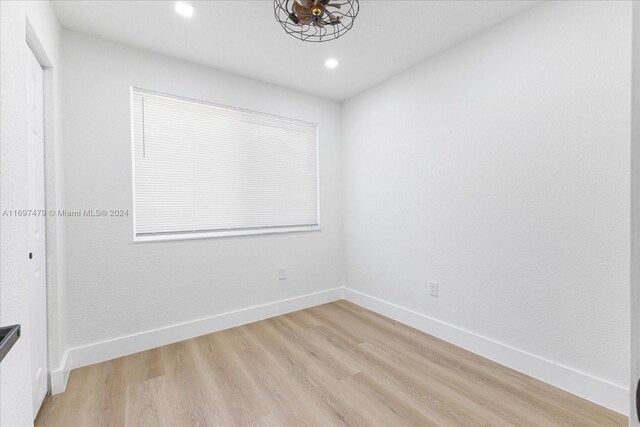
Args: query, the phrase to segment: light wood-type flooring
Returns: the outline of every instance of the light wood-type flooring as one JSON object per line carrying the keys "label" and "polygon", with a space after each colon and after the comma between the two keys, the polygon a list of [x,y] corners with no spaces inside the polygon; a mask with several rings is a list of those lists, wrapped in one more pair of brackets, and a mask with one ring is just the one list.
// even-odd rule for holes
{"label": "light wood-type flooring", "polygon": [[626,417],[348,302],[339,301],[173,344],[71,371],[66,392],[46,399],[36,421],[36,426],[306,426],[481,426],[627,425]]}

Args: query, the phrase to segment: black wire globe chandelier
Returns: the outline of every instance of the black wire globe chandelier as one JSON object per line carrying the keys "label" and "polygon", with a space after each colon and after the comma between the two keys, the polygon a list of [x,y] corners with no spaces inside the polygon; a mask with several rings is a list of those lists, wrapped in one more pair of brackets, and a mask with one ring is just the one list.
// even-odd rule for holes
{"label": "black wire globe chandelier", "polygon": [[274,10],[276,19],[287,33],[300,40],[311,42],[322,42],[335,39],[343,35],[350,30],[359,11],[359,0],[274,0]]}

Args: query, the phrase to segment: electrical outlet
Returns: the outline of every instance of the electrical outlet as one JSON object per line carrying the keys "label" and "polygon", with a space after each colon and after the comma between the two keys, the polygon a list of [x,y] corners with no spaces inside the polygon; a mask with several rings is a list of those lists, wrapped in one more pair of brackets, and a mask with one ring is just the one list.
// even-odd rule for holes
{"label": "electrical outlet", "polygon": [[287,278],[287,269],[283,267],[278,270],[278,276],[279,280],[286,280]]}
{"label": "electrical outlet", "polygon": [[432,296],[437,297],[438,295],[438,282],[430,281],[429,284],[429,294]]}

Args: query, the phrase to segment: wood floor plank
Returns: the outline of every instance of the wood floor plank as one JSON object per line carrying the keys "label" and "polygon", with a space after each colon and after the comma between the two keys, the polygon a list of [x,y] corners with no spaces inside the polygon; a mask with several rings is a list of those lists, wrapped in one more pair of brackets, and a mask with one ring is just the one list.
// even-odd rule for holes
{"label": "wood floor plank", "polygon": [[508,391],[501,390],[497,391],[470,376],[466,379],[448,370],[449,375],[444,374],[441,366],[432,362],[424,361],[422,365],[407,357],[403,353],[379,342],[377,343],[365,343],[360,346],[378,357],[389,366],[398,366],[405,375],[411,374],[412,380],[419,384],[428,383],[437,388],[439,399],[453,407],[465,406],[467,417],[476,420],[483,420],[486,424],[494,425],[499,422],[504,424],[518,425],[521,420],[527,423],[533,422],[527,416],[526,406],[517,405],[518,401],[510,400],[506,403],[503,399],[504,395],[508,395]]}
{"label": "wood floor plank", "polygon": [[[294,375],[303,368],[297,367],[292,371],[288,364],[291,360],[282,358],[280,353],[276,351],[270,351],[269,346],[271,341],[268,335],[263,335],[259,329],[247,331],[251,339],[261,344],[254,348],[254,355],[273,378],[276,383],[278,398],[286,398],[286,405],[289,406],[288,411],[294,412],[298,417],[302,418],[303,424],[280,424],[287,425],[329,426],[336,424],[333,420],[335,414],[331,407],[325,404],[324,400],[307,383],[304,379],[304,375]],[[267,417],[269,421],[275,417]],[[265,345],[261,343],[266,339]],[[264,372],[259,376],[265,376]],[[282,419],[282,415],[277,418]],[[287,363],[282,362],[286,359]]]}
{"label": "wood floor plank", "polygon": [[266,350],[273,355],[281,369],[286,370],[290,379],[297,385],[299,390],[314,409],[327,418],[327,425],[347,425],[352,426],[367,425],[362,417],[334,395],[331,390],[323,386],[320,381],[306,370],[306,366],[315,362],[308,354],[298,349],[295,344],[288,342],[280,336],[274,326],[264,322],[248,326],[254,328],[255,333]]}
{"label": "wood floor plank", "polygon": [[[248,347],[244,342],[241,347],[230,346],[228,340],[218,338],[228,338],[229,334],[211,334],[194,340],[198,345],[201,363],[197,364],[200,381],[208,385],[209,393],[203,393],[203,400],[215,396],[216,406],[226,413],[230,420],[237,425],[248,425],[255,424],[257,420],[269,414],[270,408],[267,397],[258,392],[250,375],[241,363],[236,350]],[[237,334],[234,338],[240,338]]]}
{"label": "wood floor plank", "polygon": [[124,424],[134,426],[168,426],[172,425],[172,416],[171,412],[172,406],[167,404],[170,400],[165,377],[155,377],[155,378],[139,382],[128,387],[126,391],[126,404]]}
{"label": "wood floor plank", "polygon": [[210,387],[210,384],[202,381],[202,375],[207,373],[200,370],[196,360],[197,354],[196,350],[197,346],[195,341],[184,341],[162,347],[162,359],[165,366],[166,374],[161,378],[165,381],[170,384],[167,398],[171,400],[172,405],[182,408],[186,411],[194,407],[199,407],[207,404]]}
{"label": "wood floor plank", "polygon": [[342,350],[346,357],[364,360],[364,371],[383,380],[390,393],[395,393],[403,396],[414,403],[417,408],[423,409],[440,425],[459,425],[470,426],[481,425],[473,419],[477,415],[468,409],[476,405],[473,401],[469,402],[459,401],[459,397],[446,392],[446,388],[432,381],[421,382],[415,381],[412,375],[408,375],[402,372],[402,367],[392,363],[388,363],[361,346],[366,343],[353,344],[346,337],[341,337],[339,332],[322,326],[315,328],[326,338],[328,342]]}
{"label": "wood floor plank", "polygon": [[[334,312],[333,321],[341,320],[343,322],[351,321],[358,319],[359,331],[369,331],[368,343],[383,340],[412,353],[419,353],[420,357],[445,365],[453,370],[460,371],[470,375],[480,375],[481,379],[488,381],[505,382],[511,385],[524,387],[529,383],[531,377],[460,348],[452,344],[421,332],[375,313],[354,305],[345,301],[341,302],[331,309],[338,310]],[[344,310],[345,305],[357,308],[361,310],[357,316]],[[342,315],[349,315],[349,320],[341,318]]]}
{"label": "wood floor plank", "polygon": [[78,369],[71,371],[66,392],[46,399],[35,422],[36,426],[86,427],[103,426],[310,426],[509,426],[625,426],[626,417],[479,356],[346,301],[338,301]]}
{"label": "wood floor plank", "polygon": [[302,329],[306,329],[321,325],[322,322],[310,315],[308,311],[304,310],[286,314],[280,317],[284,318],[295,324]]}

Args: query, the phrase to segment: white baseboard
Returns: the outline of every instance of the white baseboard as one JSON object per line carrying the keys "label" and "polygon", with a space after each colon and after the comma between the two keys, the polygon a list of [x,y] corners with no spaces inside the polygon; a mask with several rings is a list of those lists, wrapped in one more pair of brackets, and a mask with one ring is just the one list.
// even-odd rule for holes
{"label": "white baseboard", "polygon": [[66,350],[60,369],[51,372],[51,393],[55,395],[64,391],[70,370],[124,356],[207,334],[307,308],[342,299],[343,295],[343,287],[332,289],[233,311],[205,318],[126,336]]}
{"label": "white baseboard", "polygon": [[358,305],[446,341],[549,384],[625,415],[629,415],[629,392],[628,388],[594,377],[588,374],[509,346],[491,339],[440,321],[419,313],[345,287],[344,292],[344,299]]}
{"label": "white baseboard", "polygon": [[330,302],[343,299],[422,331],[559,388],[625,415],[629,414],[629,389],[579,371],[440,321],[425,315],[348,288],[336,288],[324,291],[251,307],[179,324],[66,350],[59,368],[51,372],[51,394],[64,393],[70,370],[105,361],[203,335]]}
{"label": "white baseboard", "polygon": [[71,368],[69,365],[69,350],[66,350],[63,355],[59,368],[51,371],[50,376],[50,381],[51,395],[59,394],[65,391],[67,383]]}

